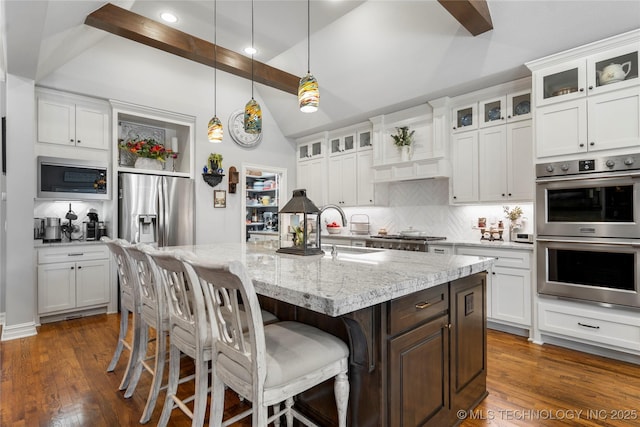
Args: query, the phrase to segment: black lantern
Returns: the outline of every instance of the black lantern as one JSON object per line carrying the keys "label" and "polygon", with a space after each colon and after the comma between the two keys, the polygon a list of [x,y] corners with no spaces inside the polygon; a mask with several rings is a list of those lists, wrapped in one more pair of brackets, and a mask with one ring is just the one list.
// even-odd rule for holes
{"label": "black lantern", "polygon": [[[287,238],[280,241],[280,248],[276,252],[300,255],[316,255],[325,253],[321,250],[320,231],[320,210],[311,200],[307,198],[305,189],[298,189],[293,191],[293,196],[279,212],[280,224],[289,224],[288,231],[286,234]],[[289,216],[289,221],[282,221],[284,214]]]}

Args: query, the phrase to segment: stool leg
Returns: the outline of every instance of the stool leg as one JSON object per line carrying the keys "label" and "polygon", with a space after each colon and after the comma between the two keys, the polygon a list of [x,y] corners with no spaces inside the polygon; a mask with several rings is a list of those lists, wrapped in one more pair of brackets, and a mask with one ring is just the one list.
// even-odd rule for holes
{"label": "stool leg", "polygon": [[167,350],[166,346],[167,342],[167,333],[160,330],[156,330],[155,367],[154,365],[153,379],[147,399],[147,402],[140,420],[141,425],[147,423],[151,417],[154,410],[161,387],[164,374],[164,369],[166,358]]}
{"label": "stool leg", "polygon": [[130,377],[128,387],[123,397],[128,398],[132,396],[138,383],[143,369],[144,369],[143,362],[147,356],[147,350],[149,339],[149,326],[140,319],[137,319],[141,322],[139,333],[140,331],[140,336],[138,340],[138,351],[136,351],[136,357],[132,364],[133,369]]}
{"label": "stool leg", "polygon": [[112,372],[115,368],[120,357],[124,346],[123,343],[126,337],[128,329],[128,319],[129,311],[123,308],[120,314],[120,326],[118,340],[115,352],[109,365],[108,364],[107,372]]}
{"label": "stool leg", "polygon": [[335,377],[334,388],[334,392],[338,414],[339,427],[346,427],[347,410],[349,394],[349,383],[347,375],[344,371]]}
{"label": "stool leg", "polygon": [[207,394],[208,386],[208,361],[201,361],[196,366],[194,410],[193,409],[192,427],[203,427],[206,411],[208,392]]}
{"label": "stool leg", "polygon": [[176,346],[170,345],[169,367],[168,384],[162,413],[158,423],[158,427],[166,427],[170,418],[171,413],[175,406],[173,398],[177,391],[179,381],[180,367],[180,360],[181,352]]}
{"label": "stool leg", "polygon": [[286,411],[285,415],[287,426],[288,427],[293,427],[293,414],[292,410],[293,404],[293,399],[294,398],[290,397],[286,399],[285,403]]}
{"label": "stool leg", "polygon": [[127,388],[129,384],[132,372],[133,372],[132,367],[137,357],[140,347],[141,329],[141,325],[136,313],[132,313],[132,324],[133,334],[130,352],[125,371],[120,385],[118,390],[123,390]]}
{"label": "stool leg", "polygon": [[222,380],[218,379],[215,373],[215,366],[213,366],[211,375],[212,381],[211,399],[210,416],[209,422],[210,427],[220,427],[222,424],[224,409],[225,386]]}

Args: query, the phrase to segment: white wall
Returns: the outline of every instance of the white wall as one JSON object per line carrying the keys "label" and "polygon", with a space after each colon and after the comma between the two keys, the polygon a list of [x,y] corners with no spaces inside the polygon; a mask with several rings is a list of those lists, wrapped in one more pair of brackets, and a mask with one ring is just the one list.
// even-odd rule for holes
{"label": "white wall", "polygon": [[6,311],[5,325],[2,331],[2,340],[31,335],[35,334],[36,298],[35,266],[33,240],[33,222],[32,215],[34,204],[34,193],[36,176],[34,159],[35,119],[34,82],[8,74],[7,78],[6,91],[7,136],[6,215],[6,299],[5,303]]}
{"label": "white wall", "polygon": [[[202,180],[200,175],[210,153],[215,152],[223,155],[223,169],[235,166],[239,170],[243,162],[286,168],[290,182],[295,182],[295,149],[293,143],[284,137],[261,98],[256,85],[254,97],[261,104],[263,112],[263,140],[256,149],[244,149],[234,143],[229,135],[227,121],[232,112],[242,109],[251,96],[251,81],[218,71],[217,76],[217,114],[226,128],[223,144],[209,144],[206,133],[208,121],[213,116],[213,69],[176,56],[108,34],[102,41],[40,81],[39,85],[107,99],[114,99],[189,115],[196,116],[195,154],[196,182],[196,243],[231,242],[240,240],[240,226],[244,217],[240,207],[240,193],[227,195],[227,208],[213,208],[213,189]],[[228,190],[228,181],[226,177],[215,189]],[[295,95],[290,95],[291,103],[298,103]]]}

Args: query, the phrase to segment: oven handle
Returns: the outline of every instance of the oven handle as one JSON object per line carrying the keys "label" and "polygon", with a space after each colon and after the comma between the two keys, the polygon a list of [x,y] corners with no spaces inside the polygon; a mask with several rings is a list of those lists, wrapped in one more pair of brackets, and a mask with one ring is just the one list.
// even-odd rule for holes
{"label": "oven handle", "polygon": [[537,184],[544,184],[552,182],[561,182],[582,180],[589,179],[625,178],[638,179],[640,178],[640,172],[625,172],[618,174],[613,173],[604,175],[602,174],[583,174],[567,176],[539,177],[535,180]]}
{"label": "oven handle", "polygon": [[538,237],[535,241],[540,242],[563,243],[582,244],[589,244],[606,245],[610,245],[627,246],[640,248],[640,240],[636,241],[623,241],[609,240],[603,241],[583,240],[564,238],[560,238],[556,239],[552,238],[542,238]]}

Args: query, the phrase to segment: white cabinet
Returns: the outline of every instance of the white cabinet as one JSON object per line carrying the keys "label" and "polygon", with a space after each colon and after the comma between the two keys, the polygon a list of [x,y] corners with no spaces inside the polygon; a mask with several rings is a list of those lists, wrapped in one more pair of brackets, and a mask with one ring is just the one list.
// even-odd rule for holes
{"label": "white cabinet", "polygon": [[452,172],[452,202],[457,203],[478,202],[478,136],[477,132],[471,131],[456,134],[452,136],[452,159],[453,163]]}
{"label": "white cabinet", "polygon": [[106,306],[109,302],[109,267],[110,263],[108,249],[103,245],[91,245],[42,248],[38,250],[38,311],[40,315],[72,311],[99,306]]}
{"label": "white cabinet", "polygon": [[328,203],[343,206],[353,206],[357,204],[357,181],[358,177],[357,168],[357,159],[355,151],[351,153],[330,157],[328,161]]}
{"label": "white cabinet", "polygon": [[297,172],[296,189],[306,189],[307,197],[320,207],[327,203],[326,189],[328,184],[327,181],[327,165],[326,150],[327,132],[312,135],[297,140]]}
{"label": "white cabinet", "polygon": [[538,301],[538,328],[542,334],[548,335],[582,343],[640,355],[640,324],[637,311],[623,308],[602,307],[592,304],[540,297]]}
{"label": "white cabinet", "polygon": [[349,133],[345,135],[335,135],[329,137],[329,156],[339,155],[347,153],[351,153],[355,152],[357,147],[356,142],[356,137],[355,133]]}
{"label": "white cabinet", "polygon": [[476,201],[486,202],[516,200],[534,200],[534,174],[532,130],[531,119],[502,125],[483,128],[478,131],[464,132],[452,135],[453,179],[452,187],[453,191],[452,199],[453,203],[466,203]]}
{"label": "white cabinet", "polygon": [[[534,178],[533,144],[530,103],[531,93],[528,79],[523,79],[507,85],[502,85],[466,95],[454,101],[460,103],[462,107],[452,108],[451,152],[453,170],[451,184],[451,203],[498,202],[512,200],[533,201]],[[473,97],[483,99],[475,103],[467,103]]]}
{"label": "white cabinet", "polygon": [[531,318],[532,294],[531,251],[510,249],[488,248],[473,246],[456,246],[456,253],[462,255],[483,256],[497,258],[487,277],[487,311],[489,320],[511,326],[529,329],[532,324]]}
{"label": "white cabinet", "polygon": [[622,150],[630,151],[640,147],[640,81],[638,77],[640,30],[636,30],[528,63],[528,67],[532,70],[535,96],[536,154],[538,158],[573,155],[595,151]]}
{"label": "white cabinet", "polygon": [[373,149],[364,150],[359,148],[359,150],[356,156],[357,164],[357,179],[356,177],[357,186],[356,193],[358,206],[370,206],[375,204],[375,192],[374,175],[372,167],[373,163]]}
{"label": "white cabinet", "polygon": [[37,134],[38,142],[55,144],[68,146],[107,150],[109,146],[109,137],[110,111],[109,104],[105,101],[42,89],[37,89],[37,106],[38,110],[37,123]]}

